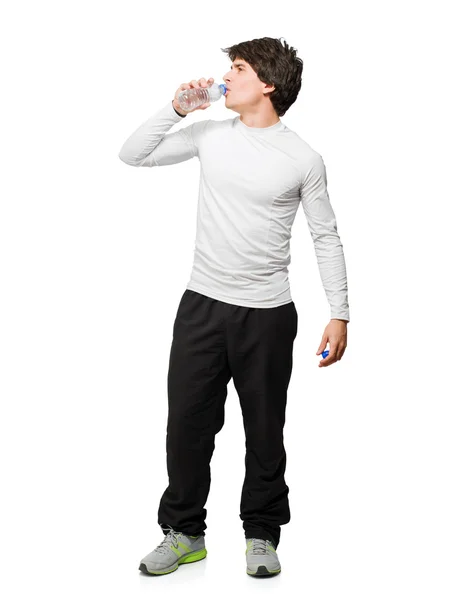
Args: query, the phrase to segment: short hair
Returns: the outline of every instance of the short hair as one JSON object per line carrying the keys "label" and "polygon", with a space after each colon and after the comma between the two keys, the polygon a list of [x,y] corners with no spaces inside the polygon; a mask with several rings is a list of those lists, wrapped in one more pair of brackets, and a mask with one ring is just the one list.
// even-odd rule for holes
{"label": "short hair", "polygon": [[283,116],[295,101],[301,88],[302,81],[303,61],[296,54],[296,50],[284,41],[282,45],[281,39],[266,37],[242,42],[220,50],[227,53],[232,63],[237,58],[242,59],[250,65],[256,73],[259,79],[266,84],[275,86],[275,90],[269,94],[273,107],[279,117]]}

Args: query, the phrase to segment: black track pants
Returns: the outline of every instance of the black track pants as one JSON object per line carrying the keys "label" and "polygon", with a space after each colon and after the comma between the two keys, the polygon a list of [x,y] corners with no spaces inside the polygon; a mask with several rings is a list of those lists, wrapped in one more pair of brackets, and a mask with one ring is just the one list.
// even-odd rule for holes
{"label": "black track pants", "polygon": [[187,289],[182,296],[174,323],[168,375],[168,413],[166,447],[169,484],[162,496],[158,512],[158,523],[164,532],[168,526],[190,535],[205,535],[207,513],[205,506],[211,484],[210,463],[215,446],[215,436],[223,427],[227,384],[232,376],[240,401],[246,438],[245,477],[241,494],[240,515],[246,538],[269,539],[277,548],[280,538],[280,526],[289,522],[288,486],[285,481],[286,455],[283,440],[287,394],[293,363],[293,343],[297,333],[298,315],[293,301],[274,308],[251,308],[226,303]]}

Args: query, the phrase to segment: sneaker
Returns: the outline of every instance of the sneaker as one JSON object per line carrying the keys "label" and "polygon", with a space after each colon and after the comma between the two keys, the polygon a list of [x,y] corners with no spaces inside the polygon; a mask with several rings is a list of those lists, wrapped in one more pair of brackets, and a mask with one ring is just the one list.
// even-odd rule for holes
{"label": "sneaker", "polygon": [[254,538],[246,539],[247,543],[246,553],[247,569],[247,574],[253,576],[265,576],[276,575],[281,572],[281,568],[276,551],[270,540],[265,540]]}
{"label": "sneaker", "polygon": [[189,536],[181,532],[177,532],[170,528],[162,543],[140,561],[139,570],[146,574],[153,574],[158,575],[167,574],[177,570],[180,564],[188,563],[205,559],[207,552],[205,545],[204,535],[198,536]]}

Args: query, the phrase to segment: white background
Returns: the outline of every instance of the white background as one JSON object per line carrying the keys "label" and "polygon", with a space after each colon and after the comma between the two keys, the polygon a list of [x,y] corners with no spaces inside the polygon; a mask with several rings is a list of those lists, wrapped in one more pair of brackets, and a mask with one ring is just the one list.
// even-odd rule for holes
{"label": "white background", "polygon": [[[137,598],[240,593],[289,593],[304,599],[448,599],[449,540],[447,337],[448,136],[447,37],[441,2],[312,2],[254,3],[94,2],[23,2],[3,11],[1,34],[2,58],[0,267],[1,361],[1,585],[4,598]],[[167,406],[166,378],[174,317],[192,268],[200,164],[195,160],[154,169],[129,167],[117,157],[124,140],[145,120],[172,99],[180,83],[203,77],[222,82],[231,62],[221,48],[262,36],[284,38],[304,61],[302,91],[282,120],[322,155],[327,169],[328,189],[345,253],[351,319],[346,353],[341,361],[320,370],[316,353],[330,316],[302,206],[292,229],[290,283],[299,318],[284,430],[292,521],[283,527],[278,552],[283,572],[277,577],[259,580],[246,575],[245,538],[238,511],[244,474],[244,434],[241,410],[232,380],[228,387],[225,428],[217,435],[207,509],[207,558],[163,577],[148,577],[138,572],[139,560],[163,540],[156,511],[167,483],[165,445]],[[176,124],[173,131],[203,118],[225,119],[237,116],[219,101]]]}

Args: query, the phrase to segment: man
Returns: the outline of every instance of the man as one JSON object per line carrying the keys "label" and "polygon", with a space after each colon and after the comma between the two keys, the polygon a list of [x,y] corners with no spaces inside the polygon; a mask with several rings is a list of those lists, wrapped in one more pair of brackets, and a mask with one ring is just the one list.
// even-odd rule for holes
{"label": "man", "polygon": [[[165,574],[175,571],[180,564],[205,559],[206,502],[210,487],[210,466],[215,436],[223,426],[227,384],[232,377],[240,399],[246,438],[246,472],[242,491],[240,512],[246,539],[246,566],[249,576],[277,575],[281,569],[276,550],[280,539],[280,526],[289,522],[288,486],[284,478],[286,463],[283,432],[288,385],[291,377],[293,345],[297,332],[298,315],[290,294],[288,271],[291,230],[299,204],[303,206],[314,245],[320,273],[332,314],[316,354],[321,354],[329,341],[330,355],[318,363],[321,368],[340,360],[346,348],[349,313],[345,261],[334,214],[327,191],[326,171],[322,157],[279,119],[296,99],[301,87],[302,62],[288,45],[272,38],[260,38],[224,49],[233,63],[223,79],[227,87],[225,106],[240,115],[226,120],[202,120],[173,133],[166,132],[188,114],[179,106],[178,95],[182,90],[212,85],[213,78],[193,80],[178,87],[174,99],[142,124],[123,145],[119,157],[128,165],[149,167],[171,165],[196,157],[201,161],[197,230],[193,269],[176,314],[168,373],[168,413],[166,447],[169,484],[160,501],[158,522],[166,536],[161,544],[140,561],[140,571],[150,574]],[[209,101],[194,110],[206,110],[210,105]]]}

